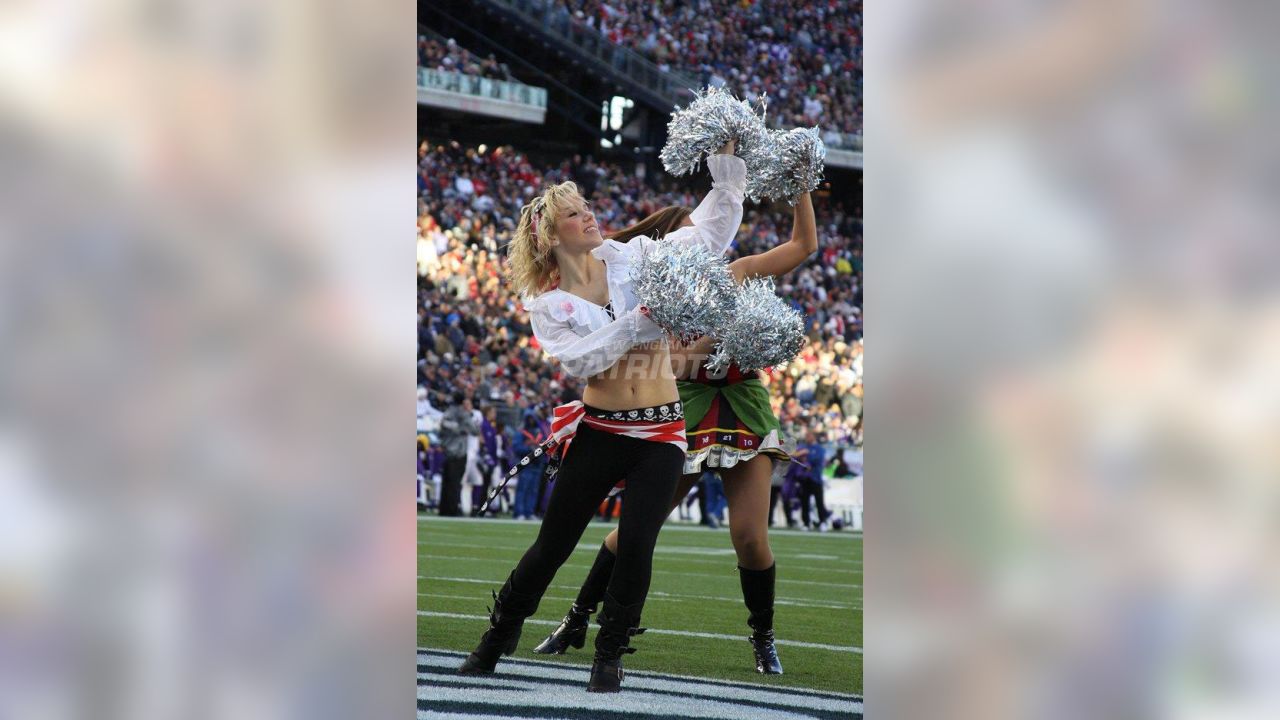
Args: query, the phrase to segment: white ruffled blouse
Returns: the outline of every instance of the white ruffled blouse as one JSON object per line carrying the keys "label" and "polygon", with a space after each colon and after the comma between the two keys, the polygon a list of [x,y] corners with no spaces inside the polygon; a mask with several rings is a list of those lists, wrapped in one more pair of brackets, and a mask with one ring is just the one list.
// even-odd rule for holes
{"label": "white ruffled blouse", "polygon": [[[606,277],[614,318],[601,306],[559,289],[544,292],[526,303],[535,337],[547,353],[559,360],[568,373],[580,377],[594,376],[610,368],[633,347],[643,343],[665,339],[665,333],[639,310],[630,275],[631,266],[655,241],[645,236],[638,236],[626,243],[609,240],[591,252],[606,264]],[[737,156],[716,154],[706,158],[713,181],[712,189],[690,216],[693,225],[680,228],[666,235],[663,241],[702,245],[718,256],[727,251],[742,220],[746,172],[745,163]]]}

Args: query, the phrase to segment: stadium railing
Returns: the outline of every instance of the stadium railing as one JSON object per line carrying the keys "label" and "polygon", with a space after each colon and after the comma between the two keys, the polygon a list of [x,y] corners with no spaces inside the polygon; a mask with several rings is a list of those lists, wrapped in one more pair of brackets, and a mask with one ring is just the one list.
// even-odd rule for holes
{"label": "stadium railing", "polygon": [[[430,105],[540,123],[544,121],[547,105],[547,89],[516,82],[487,78],[458,72],[418,67],[418,101],[420,105]],[[459,96],[473,101],[459,104]]]}

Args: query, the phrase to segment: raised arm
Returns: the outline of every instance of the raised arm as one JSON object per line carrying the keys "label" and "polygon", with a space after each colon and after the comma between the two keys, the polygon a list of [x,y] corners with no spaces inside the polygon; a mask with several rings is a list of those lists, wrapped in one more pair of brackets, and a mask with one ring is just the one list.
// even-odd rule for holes
{"label": "raised arm", "polygon": [[740,283],[746,278],[768,276],[781,276],[795,269],[817,250],[818,246],[816,229],[816,222],[810,194],[806,192],[799,197],[794,210],[793,232],[789,241],[762,253],[740,258],[729,265],[736,282]]}
{"label": "raised arm", "polygon": [[746,166],[742,159],[733,154],[735,144],[731,141],[714,154],[707,157],[707,166],[711,173],[713,182],[712,189],[690,215],[693,225],[680,228],[666,235],[666,241],[701,244],[717,256],[725,253],[735,237],[742,220],[746,177]]}
{"label": "raised arm", "polygon": [[665,333],[637,308],[623,314],[607,325],[585,336],[577,334],[567,321],[558,319],[543,305],[530,309],[531,324],[535,336],[546,352],[560,361],[567,372],[578,377],[592,377],[610,368],[635,345],[665,338]]}

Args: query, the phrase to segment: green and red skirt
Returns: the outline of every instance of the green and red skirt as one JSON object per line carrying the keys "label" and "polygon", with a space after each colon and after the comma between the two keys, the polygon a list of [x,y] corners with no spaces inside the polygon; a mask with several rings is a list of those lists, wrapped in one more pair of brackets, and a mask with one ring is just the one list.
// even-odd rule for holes
{"label": "green and red skirt", "polygon": [[770,406],[768,391],[756,374],[744,374],[735,366],[731,366],[723,378],[711,378],[703,368],[693,380],[677,382],[685,413],[687,447],[684,474],[694,474],[708,469],[732,467],[763,453],[783,463],[791,459],[783,448],[779,423]]}

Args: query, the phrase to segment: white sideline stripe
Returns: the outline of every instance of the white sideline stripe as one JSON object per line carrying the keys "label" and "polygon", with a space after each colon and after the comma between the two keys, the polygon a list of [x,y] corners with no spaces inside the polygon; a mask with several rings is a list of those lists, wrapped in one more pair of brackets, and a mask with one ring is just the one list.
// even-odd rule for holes
{"label": "white sideline stripe", "polygon": [[[437,580],[492,585],[499,588],[504,580],[491,580],[442,576],[434,576],[418,575],[417,580]],[[549,586],[558,589],[563,589],[575,591],[579,589],[578,587],[557,584]],[[861,588],[861,585],[847,584],[832,584],[833,586],[844,588],[850,587]],[[687,597],[694,598],[700,596],[682,595],[671,595],[671,597]],[[717,597],[703,596],[699,599],[724,599]],[[566,565],[561,567],[585,567],[587,566]],[[802,604],[808,601],[797,601]],[[805,581],[792,581],[796,582],[807,582]],[[701,575],[697,576],[706,577]]]}
{"label": "white sideline stripe", "polygon": [[[666,541],[659,541],[658,550],[665,552],[684,552],[690,555],[732,555],[732,548],[707,547],[695,546],[691,544],[673,544]],[[797,556],[812,557],[816,560],[829,560],[837,562],[856,562],[860,565],[861,561],[838,555],[823,555],[823,553],[810,553],[803,555],[796,553]],[[438,537],[446,539],[484,539],[476,537],[477,533],[471,532],[459,533],[430,530]],[[520,544],[520,546],[511,546],[511,544],[495,544],[491,542],[487,544],[472,544],[463,547],[501,547],[510,550],[523,550],[530,544]],[[599,551],[600,543],[581,542],[578,547],[586,547]],[[417,541],[417,544],[439,544],[426,538],[426,541]],[[503,539],[508,536],[496,536]]]}
{"label": "white sideline stripe", "polygon": [[[418,547],[461,547],[483,549],[525,550],[529,543],[514,545],[494,542],[482,543],[461,543],[448,541],[456,539],[475,539],[473,534],[465,535],[443,535],[447,540],[417,540]],[[719,556],[729,556],[737,554],[732,548],[706,548],[669,544],[660,540],[655,548],[655,552],[677,554]],[[799,553],[791,555],[789,551],[779,549],[776,554],[805,559],[814,559],[845,564],[861,565],[862,562],[847,557],[823,554]],[[575,546],[575,550],[597,551],[601,544],[592,542],[581,542]]]}
{"label": "white sideline stripe", "polygon": [[[492,716],[488,714],[480,715],[469,713],[461,713],[445,712],[437,710],[432,710],[429,714],[419,711],[417,717],[421,720],[427,720],[437,718],[443,718],[461,720],[492,720]],[[523,716],[518,716],[502,715],[503,720],[546,720],[546,718],[539,718]]]}
{"label": "white sideline stripe", "polygon": [[654,547],[656,552],[663,552],[673,554],[707,555],[724,556],[733,555],[737,553],[731,548],[701,548],[681,546],[664,546],[660,544]]}
{"label": "white sideline stripe", "polygon": [[[737,555],[733,548],[699,548],[683,546],[665,545],[660,541],[655,547],[655,553],[727,557]],[[435,540],[419,540],[416,544],[420,547],[454,547],[480,549],[524,550],[528,548],[529,544],[514,545],[491,543],[460,543]],[[852,563],[861,565],[860,561],[829,555],[807,554],[797,554],[790,557],[838,562],[847,564]],[[596,543],[582,542],[575,546],[575,551],[598,551],[600,545]],[[776,552],[775,554],[787,556],[786,552]]]}
{"label": "white sideline stripe", "polygon": [[845,583],[837,583],[817,581],[796,580],[785,578],[777,578],[776,582],[780,584],[783,583],[808,585],[839,588],[862,588],[863,584]]}
{"label": "white sideline stripe", "polygon": [[[811,710],[837,712],[859,704],[857,700],[837,700],[763,688],[755,690],[721,686],[710,683],[647,677],[628,670],[625,682],[626,693],[649,691],[653,693],[691,695],[703,694],[712,702],[744,701]],[[495,675],[480,677],[455,676],[449,678],[451,682],[486,691],[475,699],[486,704],[511,705],[511,697],[492,697],[494,688],[507,691],[552,693],[563,700],[574,691],[563,686],[547,687],[546,680],[569,681],[585,685],[589,673],[584,666],[560,669],[544,668],[526,668],[504,662]],[[443,675],[452,675],[460,659],[428,656],[423,664]],[[417,679],[425,683],[419,689],[419,699],[430,700],[433,689],[430,684],[433,674],[418,672]],[[697,697],[662,697],[666,704],[700,702]],[[750,708],[758,711],[787,712],[776,708]],[[585,696],[585,687],[580,690]]]}
{"label": "white sideline stripe", "polygon": [[[527,546],[486,545],[463,543],[432,542],[419,541],[418,546],[432,548],[426,551],[419,550],[419,555],[452,559],[459,559],[434,554],[433,550],[437,548],[466,548],[490,550],[494,549],[509,550],[525,550]],[[787,564],[787,567],[799,570],[853,574],[861,574],[863,570],[840,567],[819,567]],[[787,559],[791,557],[811,559],[818,558],[828,558],[832,561],[847,565],[852,563],[861,566],[859,562],[846,560],[842,561],[832,556],[801,555],[791,556],[784,552],[774,551],[775,556]],[[681,562],[726,566],[725,560],[714,560],[684,557]],[[695,554],[686,552],[687,548],[668,548],[658,545],[655,549],[655,554]],[[713,554],[727,558],[737,555],[733,549],[710,550],[696,554]],[[574,551],[598,551],[597,545],[578,544]],[[468,560],[480,558],[461,558]]]}
{"label": "white sideline stripe", "polygon": [[[430,593],[418,592],[417,597],[426,597],[467,600],[469,601],[484,600],[475,595],[465,596],[437,593]],[[572,602],[577,598],[562,597],[547,595],[543,595],[542,600],[549,600],[563,602]]]}
{"label": "white sideline stripe", "polygon": [[[862,609],[859,604],[844,604],[832,601],[815,602],[810,600],[790,598],[776,598],[775,602],[779,604],[826,607],[833,609]],[[490,585],[496,588],[502,584],[502,579],[489,580],[443,576],[418,575],[417,580],[435,580],[476,584]],[[651,591],[650,595],[673,598],[735,602],[742,602],[740,597],[731,597],[681,594]],[[580,588],[573,586],[559,584],[548,587],[576,592]]]}
{"label": "white sideline stripe", "polygon": [[[745,701],[831,712],[862,711],[862,698],[858,695],[814,690],[800,687],[760,685],[692,676],[628,670],[625,682],[628,695],[632,690],[688,694],[705,694],[718,701]],[[547,680],[576,683],[585,681],[589,673],[588,666],[521,659],[501,662],[497,674],[483,677],[459,677],[453,675],[458,663],[465,657],[464,653],[435,651],[425,653],[420,650],[417,657],[418,663],[427,667],[427,672],[417,672],[418,679],[429,682],[434,672],[450,676],[451,681],[487,688],[535,688]],[[671,698],[679,702],[698,702],[690,698]],[[558,693],[563,700],[566,688],[558,687]]]}
{"label": "white sideline stripe", "polygon": [[[437,515],[418,515],[418,523],[463,524],[475,523],[486,525],[526,525],[532,528],[537,527],[540,521],[531,521],[515,520],[507,518],[487,518],[483,520],[467,517],[441,517]],[[785,528],[773,528],[776,532],[816,539],[825,539],[845,537],[854,537],[861,538],[864,532],[860,530],[850,530],[822,533],[807,532]],[[664,526],[664,531],[669,530],[696,532],[715,532],[704,526],[690,523],[686,524],[674,522]]]}
{"label": "white sideline stripe", "polygon": [[[733,689],[771,691],[767,685],[699,676],[649,671],[634,671],[638,676],[680,681],[689,681]],[[531,668],[543,668],[557,672],[565,672],[577,667],[585,672],[586,665],[571,665],[561,662],[527,658],[504,658],[502,667]],[[792,695],[799,694],[837,700],[863,701],[862,695],[794,686],[786,686],[775,691]],[[438,656],[444,667],[452,669],[454,663],[466,657],[467,652],[435,648],[417,647],[417,658],[423,665],[434,656]],[[628,670],[629,678],[633,671]]]}
{"label": "white sideline stripe", "polygon": [[[430,554],[429,554],[425,556],[427,560],[454,560],[470,562],[499,562],[508,564],[512,564],[512,560],[505,558],[471,557]],[[566,562],[560,568],[578,568],[589,569],[589,565],[577,563],[570,563]]]}
{"label": "white sideline stripe", "polygon": [[[788,583],[840,588],[861,588],[862,584],[796,580],[785,578],[777,578],[776,583]],[[435,555],[428,555],[428,558],[434,557],[438,559],[459,560],[470,562],[498,562],[509,564],[511,559],[499,558],[482,558]],[[704,572],[686,572],[654,569],[650,571],[655,575],[668,575],[705,578],[708,574]],[[589,565],[581,564],[566,563],[560,567],[589,569]]]}
{"label": "white sideline stripe", "polygon": [[[497,562],[508,563],[513,562],[508,558],[488,558],[444,555],[428,552],[424,554],[427,559],[452,560],[470,562]],[[851,570],[835,568],[822,568],[809,566],[787,565],[788,569],[836,573],[844,573],[858,575],[862,574],[860,570]],[[652,572],[659,573],[705,576],[706,573],[695,572],[663,571],[656,570]],[[570,563],[566,563],[560,567],[575,568],[584,568],[589,569],[590,565]],[[716,562],[717,566],[727,568],[728,563]],[[850,585],[837,583],[839,585],[847,587]],[[684,562],[690,562],[690,559],[684,559]],[[783,581],[786,578],[778,578]]]}
{"label": "white sideline stripe", "polygon": [[[659,597],[666,601],[684,602],[689,601],[717,601],[741,604],[743,600],[739,597],[731,598],[715,596],[682,595],[651,591],[648,597]],[[825,603],[801,600],[794,600],[775,598],[775,605],[796,606],[840,610],[861,610],[859,605],[832,603]],[[417,597],[430,597],[473,601],[477,600],[477,595],[463,596],[439,593],[428,593],[418,592]],[[576,597],[544,595],[542,599],[563,602],[574,602]]]}
{"label": "white sideline stripe", "polygon": [[[783,705],[802,706],[812,709],[827,709],[832,703],[821,698],[805,697],[798,694],[790,695],[764,688],[756,692],[733,687],[726,687],[700,683],[690,686],[687,681],[674,681],[651,678],[640,679],[631,670],[627,670],[626,690],[650,690],[689,694],[695,694],[704,687],[714,687],[717,700],[744,700]],[[568,665],[560,669],[528,668],[503,663],[494,675],[483,677],[450,677],[451,682],[471,685],[481,688],[492,688],[534,690],[544,687],[546,680],[585,682],[589,674],[587,665]],[[450,676],[461,659],[428,656],[423,664]],[[432,673],[419,672],[416,679],[430,681]],[[567,689],[562,687],[558,689],[562,694]]]}
{"label": "white sideline stripe", "polygon": [[[499,680],[476,687],[448,688],[421,685],[417,690],[417,700],[428,702],[469,702],[498,707],[520,707],[550,711],[568,707],[627,715],[633,712],[638,717],[695,717],[700,720],[789,720],[812,719],[812,715],[777,710],[777,708],[748,706],[738,703],[680,697],[628,687],[626,693],[602,695],[586,692],[585,681],[580,692],[566,693],[566,688],[535,684],[524,684],[507,690]],[[431,715],[420,714],[419,718],[435,716]]]}
{"label": "white sideline stripe", "polygon": [[[669,630],[656,628],[648,628],[647,633],[685,637],[693,637],[706,639],[725,640],[740,642],[747,638],[746,634],[740,635],[734,635],[688,631]],[[863,654],[863,649],[856,646],[844,646],[779,639],[774,642],[778,645],[809,648],[857,654]],[[472,615],[468,614],[430,611],[417,611],[417,616],[488,621],[488,615]],[[559,625],[561,621],[541,620],[531,618],[524,621],[529,624],[542,625],[555,627]]]}
{"label": "white sideline stripe", "polygon": [[[762,688],[755,690],[685,679],[678,680],[643,676],[628,669],[625,684],[626,692],[643,691],[689,695],[705,694],[717,701],[745,701],[831,712],[854,710],[861,712],[860,702],[853,698],[843,699],[808,696],[800,692]],[[462,658],[429,656],[419,661],[440,675],[450,675],[451,682],[489,691],[496,687],[501,690],[530,691],[547,690],[562,697],[569,689],[564,687],[546,688],[546,680],[568,681],[585,684],[589,674],[587,666],[563,666],[557,669],[527,668],[503,662],[494,676],[451,676]],[[416,679],[425,683],[419,689],[419,699],[432,699],[422,697],[424,691],[430,695],[432,674],[419,672]],[[510,704],[510,698],[491,698],[487,692],[475,700],[489,704]],[[698,702],[697,698],[667,698],[668,702]]]}
{"label": "white sideline stripe", "polygon": [[[432,543],[430,549],[418,551],[418,558],[458,559],[471,561],[476,560],[495,562],[501,561],[501,558],[484,558],[441,555],[436,553],[434,549],[446,547],[462,547],[491,550],[496,549],[516,550],[518,548],[446,543]],[[860,575],[864,572],[860,569],[852,569],[845,567],[821,567],[791,564],[786,553],[775,551],[774,556],[783,560],[787,569],[807,571]],[[735,553],[731,550],[727,552],[730,557],[718,560],[684,557],[680,558],[680,562],[710,565],[720,568],[730,567],[730,563],[736,565]],[[655,555],[665,553],[660,547],[655,549]],[[583,550],[586,546],[580,545],[575,548],[575,552]],[[589,550],[598,550],[593,545]],[[506,562],[515,562],[507,558]]]}
{"label": "white sideline stripe", "polygon": [[[823,601],[816,601],[775,597],[775,604],[779,605],[813,607],[829,609],[860,609],[860,605]],[[744,601],[740,597],[731,597],[669,593],[658,591],[650,591],[649,596],[682,600],[715,601],[725,601],[740,604]]]}
{"label": "white sideline stripe", "polygon": [[[492,716],[488,714],[483,715],[479,715],[468,713],[459,713],[445,712],[433,710],[428,714],[420,711],[417,716],[421,720],[428,720],[436,718],[442,718],[462,720],[492,720]],[[503,720],[547,720],[544,718],[537,718],[522,716],[513,716],[503,715]]]}

